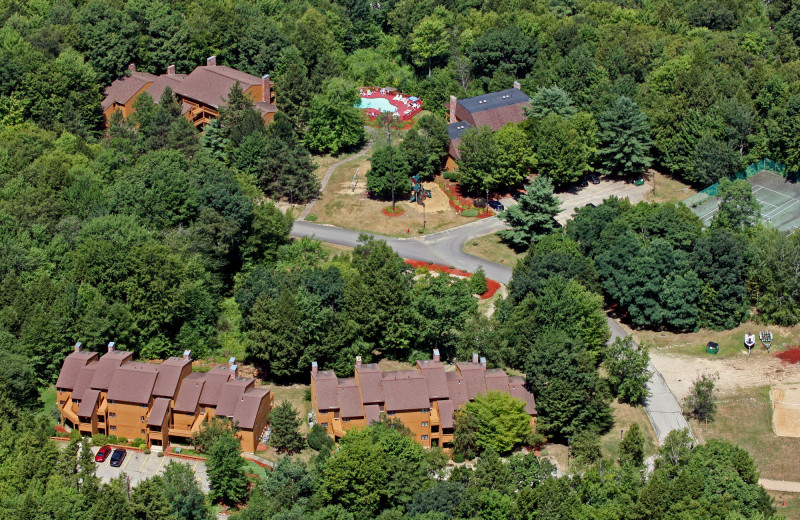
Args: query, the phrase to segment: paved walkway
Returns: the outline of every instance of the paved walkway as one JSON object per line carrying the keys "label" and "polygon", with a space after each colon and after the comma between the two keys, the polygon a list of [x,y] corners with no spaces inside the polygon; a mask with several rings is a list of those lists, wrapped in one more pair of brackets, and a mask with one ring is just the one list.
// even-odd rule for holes
{"label": "paved walkway", "polygon": [[[332,174],[337,168],[343,164],[361,157],[368,153],[374,144],[376,135],[375,130],[370,127],[364,126],[365,130],[370,134],[368,142],[363,149],[354,155],[345,158],[335,163],[328,168],[322,178],[319,193],[321,194],[328,182]],[[319,197],[317,197],[309,203],[299,217],[298,220],[303,221],[309,215],[312,208]]]}
{"label": "paved walkway", "polygon": [[785,492],[800,493],[800,482],[799,482],[765,479],[759,479],[759,484],[768,490],[774,491]]}

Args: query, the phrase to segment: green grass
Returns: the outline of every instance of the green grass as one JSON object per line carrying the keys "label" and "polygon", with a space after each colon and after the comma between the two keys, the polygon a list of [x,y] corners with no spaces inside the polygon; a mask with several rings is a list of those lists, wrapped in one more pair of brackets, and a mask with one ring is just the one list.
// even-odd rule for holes
{"label": "green grass", "polygon": [[256,475],[261,478],[266,478],[266,470],[254,462],[248,460],[246,463],[246,467],[245,469],[247,473]]}
{"label": "green grass", "polygon": [[[800,494],[796,493],[777,492],[769,491],[768,493],[772,496],[775,501],[775,505],[778,513],[788,520],[800,520]],[[785,501],[785,506],[783,505]]]}
{"label": "green grass", "polygon": [[601,437],[601,450],[604,457],[614,461],[618,459],[619,454],[620,430],[622,430],[626,433],[630,428],[632,424],[637,423],[645,437],[645,458],[655,454],[657,450],[657,439],[646,413],[642,406],[633,406],[615,401],[612,405],[614,416],[614,427],[608,433]]}
{"label": "green grass", "polygon": [[518,253],[508,246],[500,237],[497,233],[494,233],[470,239],[463,246],[463,252],[482,258],[513,267],[524,254]]}
{"label": "green grass", "polygon": [[42,402],[42,406],[40,410],[40,414],[46,417],[50,417],[50,413],[52,409],[56,407],[57,394],[56,389],[54,385],[50,385],[50,386],[40,389],[40,401]]}
{"label": "green grass", "polygon": [[236,357],[238,359],[245,359],[247,346],[247,336],[241,329],[243,320],[241,312],[238,305],[233,297],[222,300],[219,305],[220,313],[217,321],[218,339],[220,346],[218,353],[224,358]]}

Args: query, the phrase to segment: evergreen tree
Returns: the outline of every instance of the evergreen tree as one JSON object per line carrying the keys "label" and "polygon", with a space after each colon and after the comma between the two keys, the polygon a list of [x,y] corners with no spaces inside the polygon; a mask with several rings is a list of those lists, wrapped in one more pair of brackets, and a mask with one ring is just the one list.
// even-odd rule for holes
{"label": "evergreen tree", "polygon": [[717,375],[702,374],[694,382],[689,394],[684,400],[685,406],[691,416],[702,421],[713,421],[715,417],[717,399],[714,393],[715,382],[718,377]]}
{"label": "evergreen tree", "polygon": [[362,143],[364,139],[364,131],[360,112],[356,107],[360,99],[358,92],[353,85],[340,78],[332,78],[324,84],[322,93],[318,94],[312,98],[305,136],[305,142],[309,149],[316,152],[325,153],[336,155],[345,150],[354,148]]}
{"label": "evergreen tree", "polygon": [[575,464],[590,466],[602,460],[602,456],[600,442],[600,438],[595,432],[585,430],[577,433],[570,439],[570,448]]}
{"label": "evergreen tree", "polygon": [[612,106],[598,117],[598,122],[600,129],[598,136],[599,142],[597,153],[598,166],[597,171],[602,174],[626,176],[634,176],[639,175],[651,165],[652,161],[650,154],[651,142],[649,135],[650,128],[645,114],[639,111],[635,102],[629,98],[622,96],[616,100]]}
{"label": "evergreen tree", "polygon": [[619,462],[621,466],[628,466],[636,468],[641,468],[644,464],[644,448],[645,438],[640,428],[638,423],[634,423],[625,434],[619,445]]}
{"label": "evergreen tree", "polygon": [[162,476],[163,484],[162,490],[167,501],[171,506],[173,513],[178,520],[208,520],[210,512],[205,500],[205,496],[199,486],[191,466],[173,461],[165,465]]}
{"label": "evergreen tree", "polygon": [[270,437],[270,445],[280,452],[287,452],[291,453],[301,451],[305,445],[305,441],[299,431],[301,421],[297,411],[289,401],[282,401],[280,405],[276,406],[270,413],[269,419],[272,430]]}
{"label": "evergreen tree", "polygon": [[92,502],[97,496],[100,485],[100,480],[96,475],[96,465],[91,447],[91,442],[88,437],[82,440],[80,451],[78,455],[77,474],[81,494],[87,502]]}
{"label": "evergreen tree", "polygon": [[574,115],[577,111],[568,93],[556,85],[549,87],[540,87],[536,94],[532,98],[529,106],[524,107],[525,112],[528,117],[532,117],[543,118],[551,114],[566,117]]}
{"label": "evergreen tree", "polygon": [[245,94],[240,84],[237,80],[230,90],[220,110],[219,125],[232,148],[238,147],[247,136],[264,131],[264,123],[260,113],[254,108],[252,100]]}
{"label": "evergreen tree", "polygon": [[521,196],[518,203],[500,214],[499,218],[507,222],[510,228],[499,232],[500,236],[518,250],[525,250],[540,239],[554,231],[560,225],[555,221],[555,217],[560,211],[560,201],[553,193],[553,185],[549,179],[539,174],[531,185],[526,186],[527,193]]}
{"label": "evergreen tree", "polygon": [[394,194],[396,199],[404,199],[410,190],[412,170],[406,155],[406,148],[394,146],[385,146],[374,149],[371,159],[371,167],[366,173],[368,193],[372,196],[384,200],[391,200],[394,185]]}
{"label": "evergreen tree", "polygon": [[130,506],[133,517],[137,520],[176,520],[176,516],[172,511],[172,506],[167,500],[163,491],[164,482],[160,476],[153,476],[138,483],[131,491]]}
{"label": "evergreen tree", "polygon": [[455,412],[454,417],[454,428],[453,447],[454,451],[467,459],[473,459],[479,454],[479,434],[478,430],[480,426],[476,415],[463,407]]}
{"label": "evergreen tree", "polygon": [[482,266],[478,266],[480,267],[473,273],[469,280],[469,287],[472,294],[480,295],[486,292],[487,288],[487,280]]}
{"label": "evergreen tree", "polygon": [[241,456],[241,446],[240,441],[235,435],[232,429],[224,429],[213,442],[209,450],[208,457],[206,462],[210,488],[209,497],[215,501],[219,500],[227,504],[235,504],[243,502],[248,493],[248,480],[245,470],[246,462]]}
{"label": "evergreen tree", "polygon": [[314,86],[309,79],[309,70],[303,57],[295,46],[289,46],[282,50],[276,69],[275,87],[276,91],[276,104],[281,113],[285,114],[295,129],[303,129],[308,118],[308,109],[311,97],[309,93],[314,91]]}

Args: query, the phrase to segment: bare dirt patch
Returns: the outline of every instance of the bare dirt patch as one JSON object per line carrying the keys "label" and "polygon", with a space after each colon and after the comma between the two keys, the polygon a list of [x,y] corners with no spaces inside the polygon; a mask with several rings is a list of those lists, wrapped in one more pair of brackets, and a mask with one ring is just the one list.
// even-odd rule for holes
{"label": "bare dirt patch", "polygon": [[787,437],[800,437],[800,385],[788,385],[781,384],[770,387],[770,398],[773,410],[773,416],[772,420],[774,433],[778,436]]}

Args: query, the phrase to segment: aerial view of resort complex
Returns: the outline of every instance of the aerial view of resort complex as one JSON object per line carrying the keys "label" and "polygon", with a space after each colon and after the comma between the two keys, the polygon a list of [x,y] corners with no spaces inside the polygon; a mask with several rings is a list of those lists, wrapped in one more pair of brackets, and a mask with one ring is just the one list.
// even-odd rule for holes
{"label": "aerial view of resort complex", "polygon": [[484,2],[406,0],[9,0],[0,2],[0,520],[800,520],[800,2],[789,0],[531,0]]}

